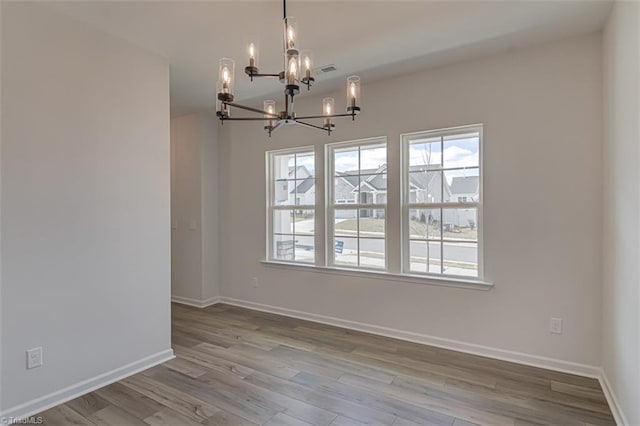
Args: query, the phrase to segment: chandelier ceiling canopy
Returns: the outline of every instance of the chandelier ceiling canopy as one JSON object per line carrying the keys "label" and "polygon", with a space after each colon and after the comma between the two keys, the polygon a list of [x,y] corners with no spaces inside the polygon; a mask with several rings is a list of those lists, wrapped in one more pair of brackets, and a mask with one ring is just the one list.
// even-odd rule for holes
{"label": "chandelier ceiling canopy", "polygon": [[[301,49],[297,46],[298,32],[298,26],[294,17],[287,17],[286,0],[283,0],[283,22],[284,26],[283,41],[283,71],[276,73],[261,73],[258,68],[258,53],[254,42],[248,45],[248,65],[243,69],[251,80],[255,78],[277,78],[284,86],[284,110],[278,111],[275,100],[264,100],[262,110],[239,104],[234,102],[235,61],[227,58],[220,59],[219,66],[219,79],[217,85],[217,115],[222,122],[229,120],[242,121],[264,121],[264,128],[271,137],[272,132],[285,125],[290,125],[294,124],[325,131],[330,135],[335,126],[333,118],[344,117],[351,117],[353,121],[360,111],[360,78],[356,76],[347,77],[346,94],[347,104],[345,113],[336,113],[335,100],[329,97],[322,99],[322,115],[315,115],[297,116],[294,110],[294,97],[300,93],[300,85],[310,90],[315,81],[313,74],[313,56],[311,50]],[[259,114],[259,116],[231,117],[231,107]],[[310,120],[322,120],[321,125],[311,123]]]}

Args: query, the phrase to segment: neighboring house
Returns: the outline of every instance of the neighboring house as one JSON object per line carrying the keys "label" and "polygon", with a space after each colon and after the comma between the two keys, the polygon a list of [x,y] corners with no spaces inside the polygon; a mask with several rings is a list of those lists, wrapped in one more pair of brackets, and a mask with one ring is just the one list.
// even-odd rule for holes
{"label": "neighboring house", "polygon": [[286,179],[278,179],[276,182],[276,203],[290,205],[315,204],[315,190],[314,179],[311,172],[304,166],[298,166],[297,168],[289,167],[288,174]]}
{"label": "neighboring house", "polygon": [[453,201],[458,202],[477,202],[479,199],[479,176],[464,176],[462,177],[453,177],[451,185],[451,192],[453,196]]}
{"label": "neighboring house", "polygon": [[315,203],[315,178],[310,176],[301,181],[300,180],[294,181],[298,184],[289,191],[290,204],[302,205],[307,204],[307,205]]}
{"label": "neighboring house", "polygon": [[[479,201],[479,176],[462,176],[453,178],[450,187],[453,202],[475,202]],[[475,228],[477,224],[476,210],[472,208],[467,209],[451,209],[447,210],[443,214],[443,224],[458,227],[468,227]]]}
{"label": "neighboring house", "polygon": [[[430,166],[412,166],[409,175],[409,195],[411,203],[454,202],[474,202],[478,200],[479,177],[475,176],[463,177],[454,177],[450,186],[445,178],[443,181],[442,173]],[[387,199],[387,166],[383,165],[376,169],[363,169],[358,176],[357,171],[340,173],[335,178],[334,194],[336,204],[384,204]],[[296,168],[290,167],[288,179],[279,181],[287,187],[287,194],[282,194],[288,205],[313,204],[315,199],[315,179],[304,165]],[[476,226],[476,214],[474,209],[443,209],[442,215],[443,227],[450,228]],[[424,222],[437,223],[440,216],[432,214],[429,209],[411,209],[411,219]],[[336,219],[346,219],[353,218],[353,210],[335,209]],[[361,209],[361,217],[384,218],[376,209]]]}

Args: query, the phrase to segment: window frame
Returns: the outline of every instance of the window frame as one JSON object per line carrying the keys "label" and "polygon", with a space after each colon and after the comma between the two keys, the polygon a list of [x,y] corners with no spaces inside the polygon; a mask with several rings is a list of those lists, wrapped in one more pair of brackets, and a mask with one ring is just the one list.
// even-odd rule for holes
{"label": "window frame", "polygon": [[[401,225],[401,270],[403,275],[419,276],[427,278],[459,280],[476,281],[482,282],[484,278],[484,240],[483,207],[484,203],[483,188],[483,172],[484,168],[483,159],[483,124],[475,124],[400,134],[401,154],[400,181],[401,185],[400,203]],[[410,167],[410,161],[409,157],[411,142],[417,139],[442,137],[478,132],[478,196],[479,200],[474,202],[464,202],[456,201],[433,203],[423,203],[411,202],[409,181]],[[455,208],[477,208],[477,276],[473,276],[453,274],[428,272],[428,262],[426,272],[412,271],[410,265],[410,246],[411,242],[409,213],[412,208],[434,208],[438,209]],[[444,258],[443,248],[444,238],[441,233],[441,247],[440,252],[442,262]],[[445,179],[444,171],[449,170],[442,165],[442,179]]]}
{"label": "window frame", "polygon": [[[384,273],[389,272],[389,213],[388,195],[389,189],[387,185],[387,196],[384,204],[365,204],[353,202],[334,202],[334,186],[335,170],[334,153],[336,149],[356,147],[360,148],[372,145],[385,145],[386,153],[386,162],[387,168],[385,172],[388,178],[389,170],[389,147],[387,135],[325,144],[324,162],[325,178],[325,197],[324,201],[325,215],[325,264],[328,268],[358,271],[368,271]],[[377,268],[368,266],[337,264],[335,260],[335,210],[355,210],[358,217],[361,209],[384,210],[384,221],[385,225],[384,242],[385,256],[384,268]],[[360,257],[360,250],[358,246],[358,260]],[[360,240],[359,230],[356,239]],[[360,175],[361,168],[359,163],[358,170]]]}
{"label": "window frame", "polygon": [[[316,193],[318,189],[317,156],[314,145],[300,147],[271,150],[265,151],[266,191],[266,255],[268,261],[273,262],[282,262],[296,265],[313,266],[317,265],[318,234],[314,225],[314,258],[310,261],[295,260],[295,247],[294,250],[294,259],[290,260],[277,259],[274,249],[274,212],[277,210],[294,212],[297,210],[313,210],[314,214],[314,222],[317,215],[318,205],[316,196],[313,204],[297,204],[297,199],[294,199],[294,204],[279,205],[275,205],[274,200],[275,195],[274,191],[275,183],[275,167],[274,160],[276,156],[289,155],[312,154],[314,159],[314,171],[313,176],[315,189]],[[295,239],[295,227],[294,227],[293,235]],[[294,176],[294,186],[296,181]]]}

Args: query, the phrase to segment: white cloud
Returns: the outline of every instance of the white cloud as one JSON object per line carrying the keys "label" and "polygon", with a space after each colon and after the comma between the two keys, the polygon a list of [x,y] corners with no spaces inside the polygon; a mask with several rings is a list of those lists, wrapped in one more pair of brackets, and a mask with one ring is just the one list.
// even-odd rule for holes
{"label": "white cloud", "polygon": [[478,165],[478,161],[479,159],[477,151],[473,151],[469,149],[453,145],[455,146],[446,147],[443,154],[445,167],[473,167]]}

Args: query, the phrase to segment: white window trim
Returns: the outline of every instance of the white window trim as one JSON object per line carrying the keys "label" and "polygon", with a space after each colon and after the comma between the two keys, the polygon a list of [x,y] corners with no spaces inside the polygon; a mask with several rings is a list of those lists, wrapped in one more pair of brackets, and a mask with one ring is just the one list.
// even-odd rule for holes
{"label": "white window trim", "polygon": [[[404,173],[407,166],[404,140],[410,136],[425,135],[426,131],[400,134],[400,167],[396,168],[389,164],[389,155],[387,154],[387,177],[392,174],[399,173],[398,180],[400,188],[400,246],[401,250],[400,265],[394,265],[400,271],[390,271],[389,234],[389,214],[388,193],[395,188],[388,188],[385,209],[385,270],[365,267],[352,268],[341,265],[332,265],[331,260],[335,253],[333,234],[334,217],[329,215],[330,203],[333,198],[333,170],[329,170],[332,160],[330,146],[344,147],[361,145],[366,142],[387,143],[387,153],[394,148],[389,145],[387,135],[324,145],[324,151],[321,147],[307,146],[288,149],[270,150],[266,152],[266,194],[267,198],[266,211],[266,259],[260,262],[264,265],[287,270],[320,273],[338,276],[363,277],[385,281],[438,286],[476,290],[490,290],[494,287],[493,283],[484,279],[483,210],[483,137],[481,124],[462,126],[432,131],[432,135],[438,136],[436,132],[457,132],[463,129],[480,128],[479,165],[480,204],[478,202],[478,277],[409,272],[405,265],[408,248],[404,246],[408,241],[408,214],[405,189],[407,185]],[[315,156],[316,199],[313,207],[316,219],[315,246],[316,250],[315,263],[277,260],[273,258],[272,239],[273,213],[271,201],[272,189],[271,185],[273,168],[270,163],[271,155],[308,152],[313,152]],[[349,202],[344,204],[336,204],[337,208],[355,209],[360,207],[358,203]],[[364,208],[375,208],[368,204]],[[324,187],[319,183],[324,180]]]}
{"label": "white window trim", "polygon": [[[275,181],[273,160],[275,156],[282,155],[289,155],[307,153],[313,153],[315,162],[317,163],[316,155],[314,146],[305,146],[296,148],[286,149],[270,150],[265,152],[266,188],[266,250],[265,250],[267,261],[272,262],[283,262],[275,258],[273,239],[274,235],[273,230],[274,229],[273,220],[275,210],[313,210],[315,219],[317,212],[317,201],[312,205],[290,205],[276,206],[273,202],[273,184]],[[317,261],[317,254],[314,259],[314,263],[292,260],[285,262],[297,265],[308,265],[313,266]],[[317,242],[318,238],[317,232],[314,232],[314,251],[318,246]],[[317,173],[314,172],[314,178],[317,189]]]}
{"label": "white window trim", "polygon": [[[389,271],[389,244],[388,231],[389,227],[388,218],[388,203],[380,204],[345,203],[333,203],[334,195],[334,185],[335,165],[333,159],[333,153],[335,149],[383,144],[384,143],[387,150],[387,174],[389,170],[388,165],[388,141],[386,136],[380,136],[342,142],[329,143],[325,145],[325,198],[324,202],[325,206],[325,254],[326,264],[328,268],[342,269],[353,271],[372,271],[385,273]],[[351,267],[335,263],[335,211],[340,209],[353,210],[357,212],[361,209],[383,209],[385,212],[385,264],[384,269],[364,266]],[[359,163],[359,172],[361,168]]]}
{"label": "white window trim", "polygon": [[[401,151],[401,166],[400,170],[401,192],[401,258],[403,275],[428,277],[434,279],[440,279],[473,282],[484,284],[484,252],[483,235],[484,231],[483,216],[483,177],[484,173],[483,154],[483,124],[475,124],[434,130],[405,133],[400,135]],[[444,203],[410,203],[409,178],[409,148],[411,140],[417,137],[441,137],[458,134],[466,131],[471,132],[478,132],[479,136],[478,152],[479,188],[479,202],[472,202],[462,203],[458,202]],[[423,273],[410,270],[410,257],[409,212],[410,206],[414,207],[435,208],[452,207],[456,208],[463,207],[473,207],[477,208],[478,233],[477,237],[478,263],[478,277],[473,277],[451,274]]]}

